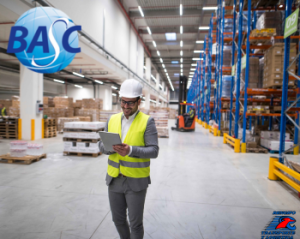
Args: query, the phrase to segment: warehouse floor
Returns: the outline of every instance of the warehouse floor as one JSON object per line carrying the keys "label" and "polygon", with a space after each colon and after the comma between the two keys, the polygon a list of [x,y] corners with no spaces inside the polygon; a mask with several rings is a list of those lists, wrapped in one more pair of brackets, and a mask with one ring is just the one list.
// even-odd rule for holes
{"label": "warehouse floor", "polygon": [[[207,239],[260,238],[261,232],[272,218],[273,210],[297,210],[296,221],[300,222],[300,201],[296,193],[291,190],[282,182],[272,182],[267,179],[269,155],[263,154],[235,154],[230,147],[222,143],[222,138],[213,137],[208,131],[197,125],[196,132],[188,133],[170,132],[170,139],[159,139],[160,150],[159,157],[151,161],[151,173],[152,183],[148,190],[145,208],[144,222],[146,239],[173,239],[194,238]],[[63,147],[61,135],[57,137],[38,141],[43,143],[48,157],[37,163],[30,165],[18,165],[0,164],[0,239],[114,239],[119,237],[111,219],[106,186],[104,180],[106,172],[107,156],[103,155],[97,158],[87,158],[62,156]],[[1,155],[9,151],[9,141],[1,139],[0,148]],[[300,225],[298,229],[294,238],[300,238]],[[288,156],[299,162],[300,156]],[[170,119],[169,126],[173,126],[176,121]]]}

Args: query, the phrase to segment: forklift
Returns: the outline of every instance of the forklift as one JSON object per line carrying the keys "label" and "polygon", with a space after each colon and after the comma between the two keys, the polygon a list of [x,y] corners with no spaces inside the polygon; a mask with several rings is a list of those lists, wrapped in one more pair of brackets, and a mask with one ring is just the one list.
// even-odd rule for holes
{"label": "forklift", "polygon": [[[196,108],[196,104],[188,103],[186,102],[187,94],[187,80],[186,76],[180,76],[179,83],[179,90],[178,117],[176,123],[176,127],[171,128],[172,130],[176,130],[182,132],[188,132],[195,131],[195,124],[196,116],[195,118]],[[186,113],[187,107],[190,109],[190,113]]]}

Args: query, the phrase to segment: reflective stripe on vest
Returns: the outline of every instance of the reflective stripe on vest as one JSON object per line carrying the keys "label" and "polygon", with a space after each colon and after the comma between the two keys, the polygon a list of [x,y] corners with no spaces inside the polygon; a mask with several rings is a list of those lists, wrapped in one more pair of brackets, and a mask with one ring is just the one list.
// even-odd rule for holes
{"label": "reflective stripe on vest", "polygon": [[[108,166],[107,173],[112,177],[117,177],[119,174],[119,168],[121,168],[122,174],[128,177],[137,178],[144,178],[150,176],[150,158],[135,158],[127,156],[123,157],[115,152],[114,154],[110,155],[108,161]],[[125,143],[132,146],[145,146],[144,138],[144,134],[148,123],[149,116],[141,112],[138,112],[129,129],[126,135],[124,142]],[[108,124],[108,132],[117,133],[121,136],[119,137],[122,138],[121,131],[122,112],[111,116],[110,120]]]}

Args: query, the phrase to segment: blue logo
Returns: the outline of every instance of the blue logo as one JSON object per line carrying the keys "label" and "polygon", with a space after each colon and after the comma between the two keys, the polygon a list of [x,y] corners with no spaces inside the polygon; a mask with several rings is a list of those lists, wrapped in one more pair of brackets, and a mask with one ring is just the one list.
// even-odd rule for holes
{"label": "blue logo", "polygon": [[81,30],[81,26],[76,26],[70,18],[63,12],[57,9],[49,7],[38,7],[25,12],[11,29],[7,52],[10,53],[15,53],[20,62],[25,66],[31,70],[40,73],[54,73],[63,69],[71,63],[77,53],[81,51],[78,47],[79,40],[77,31]]}
{"label": "blue logo", "polygon": [[296,228],[296,226],[294,225],[296,221],[294,217],[288,216],[289,215],[294,215],[297,213],[294,211],[274,211],[273,214],[278,216],[275,216],[262,232],[261,239],[293,239],[295,234]]}

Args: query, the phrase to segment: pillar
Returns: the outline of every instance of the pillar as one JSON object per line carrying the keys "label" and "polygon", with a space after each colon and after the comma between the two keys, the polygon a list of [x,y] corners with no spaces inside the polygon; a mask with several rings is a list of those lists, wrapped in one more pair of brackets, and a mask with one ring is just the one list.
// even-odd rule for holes
{"label": "pillar", "polygon": [[101,85],[99,91],[99,98],[103,100],[103,110],[112,110],[112,89],[110,85]]}
{"label": "pillar", "polygon": [[159,92],[160,77],[159,73],[156,73],[156,88]]}
{"label": "pillar", "polygon": [[[40,101],[40,103],[43,103],[43,74],[37,73],[30,70],[21,64],[20,65],[20,117],[22,120],[22,139],[27,140],[32,140],[32,132],[34,132],[34,139],[37,140],[42,138],[42,126],[43,112],[37,115],[36,108],[37,101]],[[34,120],[34,124],[32,124],[32,120]]]}
{"label": "pillar", "polygon": [[161,107],[161,104],[159,104],[159,96],[156,96],[156,107]]}
{"label": "pillar", "polygon": [[165,92],[165,82],[162,82],[162,92]]}
{"label": "pillar", "polygon": [[151,60],[148,56],[146,59],[146,78],[149,83],[151,79]]}
{"label": "pillar", "polygon": [[145,96],[145,108],[146,110],[150,110],[150,92],[151,91],[147,90]]}

